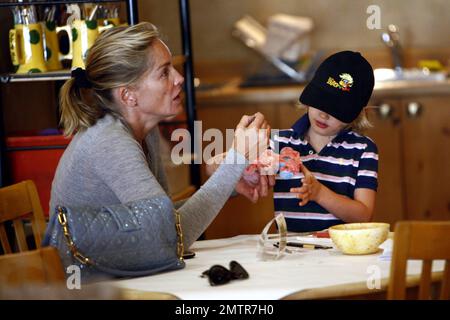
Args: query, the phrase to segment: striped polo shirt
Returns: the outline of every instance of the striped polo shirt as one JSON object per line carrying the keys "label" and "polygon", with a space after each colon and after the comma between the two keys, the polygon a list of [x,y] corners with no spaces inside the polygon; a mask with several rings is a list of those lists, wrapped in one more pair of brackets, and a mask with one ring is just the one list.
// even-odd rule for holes
{"label": "striped polo shirt", "polygon": [[[290,147],[299,152],[303,164],[316,178],[319,182],[335,192],[353,199],[355,189],[362,188],[377,190],[378,153],[376,144],[372,140],[349,129],[344,129],[318,153],[314,149],[305,139],[305,135],[310,125],[308,114],[304,114],[290,129],[280,131],[272,136],[271,146],[277,153],[285,147]],[[289,231],[301,232],[322,230],[343,222],[314,201],[309,201],[305,206],[299,206],[300,199],[295,198],[294,194],[290,193],[290,188],[302,186],[301,180],[304,176],[301,172],[284,180],[279,174],[276,178],[276,183],[274,187],[274,200],[275,214],[284,213]]]}

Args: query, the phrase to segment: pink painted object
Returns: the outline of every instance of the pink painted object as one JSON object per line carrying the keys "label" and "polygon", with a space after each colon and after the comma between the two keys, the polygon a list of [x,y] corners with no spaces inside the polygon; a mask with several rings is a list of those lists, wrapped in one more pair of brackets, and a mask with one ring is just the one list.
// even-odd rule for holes
{"label": "pink painted object", "polygon": [[251,164],[244,170],[243,179],[251,185],[257,185],[261,175],[274,175],[279,172],[280,176],[284,179],[290,179],[295,173],[299,173],[301,170],[301,160],[299,152],[289,147],[284,147],[281,151],[279,155],[271,150],[264,151],[260,157],[255,162]]}

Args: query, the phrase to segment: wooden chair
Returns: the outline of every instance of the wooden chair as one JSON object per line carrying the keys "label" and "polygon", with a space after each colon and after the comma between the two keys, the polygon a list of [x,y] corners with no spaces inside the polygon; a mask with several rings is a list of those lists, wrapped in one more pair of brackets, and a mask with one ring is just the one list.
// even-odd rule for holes
{"label": "wooden chair", "polygon": [[180,298],[174,295],[169,293],[159,292],[153,292],[145,291],[122,288],[120,289],[119,290],[119,299],[124,300],[180,300]]}
{"label": "wooden chair", "polygon": [[0,238],[4,253],[12,253],[13,251],[9,242],[5,226],[5,222],[12,220],[17,243],[18,251],[25,251],[29,250],[27,243],[23,222],[24,218],[29,216],[37,249],[40,247],[46,228],[46,223],[35,184],[30,179],[22,182],[6,187],[0,189]]}
{"label": "wooden chair", "polygon": [[432,277],[432,261],[439,259],[445,260],[445,268],[442,277],[440,299],[449,299],[450,289],[450,221],[429,221],[425,222],[413,221],[401,221],[396,224],[394,235],[394,243],[388,291],[388,299],[405,299],[407,263],[408,259],[418,259],[423,261],[418,298],[421,299],[429,299],[431,282],[437,278],[434,274]]}
{"label": "wooden chair", "polygon": [[178,300],[179,298],[171,294],[162,292],[151,292],[114,287],[108,283],[103,283],[83,284],[80,290],[68,290],[66,284],[66,279],[63,266],[59,257],[57,249],[53,247],[44,247],[39,249],[30,251],[10,254],[0,256],[0,300],[5,299],[85,299],[115,300],[117,299],[124,300]]}
{"label": "wooden chair", "polygon": [[24,252],[7,254],[0,256],[0,284],[3,286],[17,287],[26,284],[41,285],[63,283],[65,279],[64,269],[56,248],[52,247],[45,247],[38,249]]}

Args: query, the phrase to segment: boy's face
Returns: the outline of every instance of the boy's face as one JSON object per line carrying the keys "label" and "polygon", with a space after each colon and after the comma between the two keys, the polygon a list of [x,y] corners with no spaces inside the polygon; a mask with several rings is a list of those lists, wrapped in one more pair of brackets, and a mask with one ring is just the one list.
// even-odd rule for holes
{"label": "boy's face", "polygon": [[311,125],[311,129],[317,134],[323,136],[333,136],[338,134],[347,124],[320,110],[313,107],[308,106],[308,112],[309,118]]}

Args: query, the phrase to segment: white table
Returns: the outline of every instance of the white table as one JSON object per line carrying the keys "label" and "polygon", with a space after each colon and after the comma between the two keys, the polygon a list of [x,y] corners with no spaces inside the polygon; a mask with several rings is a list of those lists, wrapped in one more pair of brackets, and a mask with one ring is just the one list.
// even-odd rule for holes
{"label": "white table", "polygon": [[[244,235],[230,238],[214,240],[197,241],[192,248],[196,253],[196,258],[186,260],[186,268],[151,276],[116,281],[112,282],[113,286],[135,290],[170,293],[182,299],[205,300],[266,300],[280,299],[295,293],[310,292],[319,292],[323,289],[331,288],[345,288],[357,284],[368,292],[372,291],[367,286],[368,279],[370,284],[376,284],[371,277],[381,276],[384,289],[389,275],[390,261],[381,261],[378,254],[355,256],[344,255],[335,249],[319,250],[304,249],[300,252],[284,255],[281,259],[273,261],[261,261],[257,256],[257,235]],[[230,260],[236,260],[248,271],[250,278],[246,280],[234,280],[223,286],[210,286],[207,278],[200,278],[201,273],[215,264],[220,264],[228,268]],[[420,275],[421,269],[421,262],[411,260],[408,264],[408,275]],[[433,272],[442,271],[444,266],[443,261],[436,261],[433,265]],[[309,294],[304,297],[315,297]]]}

